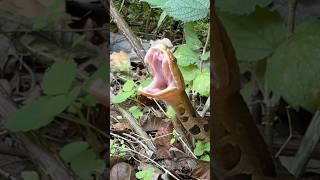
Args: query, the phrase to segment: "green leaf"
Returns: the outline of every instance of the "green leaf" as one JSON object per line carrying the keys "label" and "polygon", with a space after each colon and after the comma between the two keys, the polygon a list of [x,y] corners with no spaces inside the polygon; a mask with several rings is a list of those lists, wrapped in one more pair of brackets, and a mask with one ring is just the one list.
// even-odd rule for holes
{"label": "green leaf", "polygon": [[61,157],[64,161],[69,162],[76,158],[84,151],[88,149],[89,147],[88,143],[83,141],[79,141],[77,142],[73,142],[64,146],[59,153]]}
{"label": "green leaf", "polygon": [[195,149],[194,148],[194,153],[196,156],[200,156],[203,155],[204,151],[204,144],[202,143],[197,143]]}
{"label": "green leaf", "polygon": [[20,109],[18,111],[11,114],[6,123],[6,127],[12,131],[28,131],[33,129],[37,129],[48,124],[53,120],[55,116],[59,114],[67,108],[75,99],[80,92],[80,88],[76,88],[69,93],[70,94],[55,96],[45,96],[40,98],[25,105]]}
{"label": "green leaf", "polygon": [[153,6],[161,6],[165,4],[168,0],[140,0],[140,2],[146,2]]}
{"label": "green leaf", "polygon": [[73,39],[72,46],[70,47],[74,47],[85,40],[86,36],[86,34],[82,34],[84,35],[77,35],[74,40]]}
{"label": "green leaf", "polygon": [[150,167],[145,170],[146,171],[145,178],[147,180],[151,179],[154,174],[155,170],[154,168]]}
{"label": "green leaf", "polygon": [[235,14],[248,14],[252,12],[256,9],[256,6],[265,7],[268,5],[273,1],[271,0],[216,0],[216,7],[220,10]]}
{"label": "green leaf", "polygon": [[197,50],[201,48],[202,47],[202,43],[199,39],[194,28],[194,26],[193,22],[187,22],[185,23],[184,24],[184,36],[186,40],[186,43],[189,48],[193,50]]}
{"label": "green leaf", "polygon": [[197,76],[193,82],[193,89],[201,95],[204,96],[209,96],[210,92],[210,70],[208,69],[203,69],[203,71]]}
{"label": "green leaf", "polygon": [[201,55],[200,59],[204,61],[208,60],[210,55],[210,51],[205,52],[203,55]]}
{"label": "green leaf", "polygon": [[124,91],[126,92],[121,92],[113,98],[112,99],[112,103],[117,104],[121,103],[128,99],[130,96],[134,94],[134,92],[130,91]]}
{"label": "green leaf", "polygon": [[139,171],[135,174],[136,178],[141,179],[143,179],[145,176],[146,172],[144,171]]}
{"label": "green leaf", "polygon": [[182,74],[185,81],[190,81],[194,80],[197,76],[198,75],[200,74],[200,71],[198,67],[196,66],[198,65],[193,64],[192,65],[186,66],[180,66],[179,68]]}
{"label": "green leaf", "polygon": [[45,94],[50,95],[56,95],[60,94],[67,93],[71,86],[73,80],[74,80],[76,73],[76,65],[73,61],[72,59],[58,59],[45,74],[43,79],[42,86]]}
{"label": "green leaf", "polygon": [[295,107],[300,106],[312,112],[319,109],[320,101],[320,65],[319,61],[320,57],[320,24],[318,20],[314,22],[307,22],[301,25],[296,28],[296,33],[280,46],[269,60],[267,66],[266,79],[270,88],[277,94],[281,95],[289,104]]}
{"label": "green leaf", "polygon": [[241,94],[245,100],[246,102],[250,102],[250,100],[251,96],[255,89],[255,85],[253,81],[249,81],[251,82],[246,83],[242,88],[240,92],[241,92]]}
{"label": "green leaf", "polygon": [[109,82],[107,74],[109,73],[109,71],[107,65],[103,65],[99,67],[90,77],[90,78],[85,81],[82,86],[85,90],[88,90],[94,81],[99,80],[99,79],[106,82],[107,83]]}
{"label": "green leaf", "polygon": [[210,161],[210,156],[207,154],[203,155],[202,155],[200,159],[206,161]]}
{"label": "green leaf", "polygon": [[204,145],[204,151],[209,152],[210,152],[210,142],[206,142]]}
{"label": "green leaf", "polygon": [[49,25],[51,23],[44,18],[42,17],[35,17],[33,18],[32,19],[32,27],[35,29],[41,29]]}
{"label": "green leaf", "polygon": [[171,16],[175,19],[185,21],[192,21],[199,20],[206,17],[208,14],[210,6],[210,1],[208,0],[191,0],[193,1],[187,0],[168,0],[161,8],[164,10]]}
{"label": "green leaf", "polygon": [[260,60],[272,54],[277,47],[285,40],[286,36],[286,29],[282,20],[280,16],[277,12],[273,12],[267,9],[257,8],[255,12],[249,15],[243,15],[239,16],[221,12],[219,14],[222,21],[226,29],[234,47],[237,55],[238,60],[249,61],[255,61]]}
{"label": "green leaf", "polygon": [[175,116],[176,114],[173,108],[171,107],[173,106],[168,106],[167,109],[166,113],[165,113],[168,118],[176,117]]}
{"label": "green leaf", "polygon": [[166,11],[163,11],[160,16],[157,24],[157,28],[159,28],[167,16],[167,15]]}
{"label": "green leaf", "polygon": [[150,78],[148,78],[146,79],[142,81],[141,80],[140,86],[144,88],[148,86],[152,81],[152,79]]}
{"label": "green leaf", "polygon": [[23,171],[21,174],[21,175],[23,179],[24,180],[40,180],[38,173],[34,171]]}
{"label": "green leaf", "polygon": [[134,88],[135,84],[133,80],[128,80],[123,86],[123,91],[130,91]]}
{"label": "green leaf", "polygon": [[85,96],[82,101],[83,104],[88,107],[93,107],[98,103],[94,97],[90,94],[89,94]]}
{"label": "green leaf", "polygon": [[83,179],[89,179],[91,176],[92,172],[97,172],[102,173],[103,170],[105,165],[103,160],[99,159],[97,159],[95,154],[93,150],[85,150],[75,159],[72,161],[71,162],[71,167],[72,169],[77,175]]}
{"label": "green leaf", "polygon": [[174,55],[176,57],[178,65],[183,66],[187,66],[196,62],[199,60],[198,54],[191,49],[185,44],[181,45],[180,45],[175,52]]}
{"label": "green leaf", "polygon": [[102,172],[105,166],[103,160],[97,158],[93,150],[89,149],[88,148],[88,144],[85,142],[80,142],[74,142],[63,147],[63,148],[60,152],[60,154],[64,161],[65,161],[71,164],[71,167],[74,172],[80,177],[84,179],[89,179],[91,175],[92,172]]}
{"label": "green leaf", "polygon": [[129,112],[137,119],[141,117],[143,114],[140,110],[138,106],[133,106],[129,108]]}

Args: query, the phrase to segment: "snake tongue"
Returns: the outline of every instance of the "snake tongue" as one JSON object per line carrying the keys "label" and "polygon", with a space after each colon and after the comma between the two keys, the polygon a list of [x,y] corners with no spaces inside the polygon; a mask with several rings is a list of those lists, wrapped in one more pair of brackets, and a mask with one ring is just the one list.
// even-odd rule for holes
{"label": "snake tongue", "polygon": [[150,85],[142,89],[140,89],[140,91],[143,95],[151,97],[155,97],[167,92],[176,87],[176,84],[170,69],[168,60],[167,58],[160,49],[156,48],[151,48],[147,53],[145,59],[145,61],[151,69],[153,77],[153,79]]}

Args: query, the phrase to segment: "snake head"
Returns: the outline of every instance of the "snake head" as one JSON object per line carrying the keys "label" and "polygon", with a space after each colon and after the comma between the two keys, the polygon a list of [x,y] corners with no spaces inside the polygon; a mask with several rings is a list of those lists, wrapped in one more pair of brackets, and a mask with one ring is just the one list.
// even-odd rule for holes
{"label": "snake head", "polygon": [[173,98],[177,98],[178,93],[184,92],[185,88],[184,80],[182,75],[178,67],[177,62],[169,48],[162,44],[150,48],[147,53],[144,60],[153,75],[153,79],[149,86],[144,88],[140,88],[139,91],[145,96],[163,100],[168,100]]}

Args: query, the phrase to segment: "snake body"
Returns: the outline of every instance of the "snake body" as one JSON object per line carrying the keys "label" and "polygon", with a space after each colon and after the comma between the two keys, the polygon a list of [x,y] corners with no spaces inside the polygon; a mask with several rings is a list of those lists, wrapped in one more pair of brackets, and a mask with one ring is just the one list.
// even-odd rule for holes
{"label": "snake body", "polygon": [[186,130],[190,133],[190,135],[196,139],[201,139],[207,141],[209,140],[209,131],[208,122],[201,118],[195,110],[192,105],[185,91],[185,86],[183,77],[178,67],[177,62],[172,53],[168,47],[162,44],[156,46],[149,49],[146,55],[145,59],[146,63],[150,66],[154,76],[153,81],[149,86],[143,89],[140,89],[141,94],[145,96],[154,98],[165,101],[167,104],[172,106],[176,113],[177,117]]}
{"label": "snake body", "polygon": [[[214,167],[222,171],[224,179],[245,179],[260,180],[275,179],[282,180],[293,179],[291,175],[285,170],[279,173],[274,166],[273,160],[267,146],[257,128],[243,99],[240,94],[240,74],[235,53],[232,45],[226,33],[213,8],[212,17],[212,22],[214,27],[211,31],[214,51],[213,56],[214,62],[212,67],[213,81],[213,114],[212,123],[210,123],[210,131],[212,131],[214,155]],[[153,74],[153,81],[148,87],[139,90],[143,95],[165,101],[169,105],[173,107],[181,123],[188,132],[196,139],[200,139],[209,140],[209,124],[199,116],[193,107],[186,94],[183,77],[178,67],[177,62],[169,48],[164,45],[159,45],[149,49],[145,58],[146,63],[151,67]]]}

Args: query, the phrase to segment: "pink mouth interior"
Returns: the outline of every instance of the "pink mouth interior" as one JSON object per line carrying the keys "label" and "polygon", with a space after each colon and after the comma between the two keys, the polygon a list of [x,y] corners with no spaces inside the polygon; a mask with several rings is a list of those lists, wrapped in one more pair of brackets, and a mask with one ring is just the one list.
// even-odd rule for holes
{"label": "pink mouth interior", "polygon": [[160,49],[155,48],[151,48],[147,53],[145,60],[151,69],[153,75],[153,79],[149,86],[145,88],[141,91],[149,94],[154,94],[177,86],[169,68],[168,60],[167,58]]}

